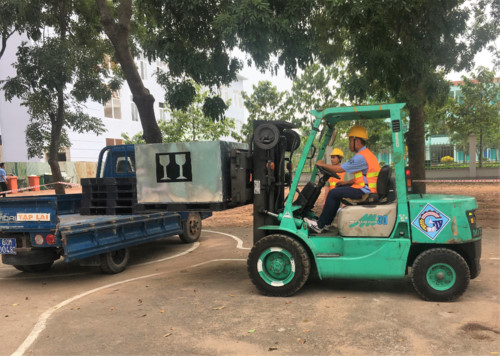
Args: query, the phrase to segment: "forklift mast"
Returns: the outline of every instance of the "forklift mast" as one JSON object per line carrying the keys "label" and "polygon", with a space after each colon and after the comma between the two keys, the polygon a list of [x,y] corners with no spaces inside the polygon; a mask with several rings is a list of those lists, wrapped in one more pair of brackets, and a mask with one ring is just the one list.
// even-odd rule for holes
{"label": "forklift mast", "polygon": [[253,127],[254,131],[251,141],[251,155],[252,159],[253,173],[254,239],[254,244],[266,235],[266,231],[258,228],[265,225],[273,225],[276,221],[276,216],[283,211],[285,196],[285,187],[290,186],[292,174],[292,156],[294,152],[300,145],[300,137],[298,133],[292,130],[295,126],[289,122],[281,121],[266,121],[256,120]]}

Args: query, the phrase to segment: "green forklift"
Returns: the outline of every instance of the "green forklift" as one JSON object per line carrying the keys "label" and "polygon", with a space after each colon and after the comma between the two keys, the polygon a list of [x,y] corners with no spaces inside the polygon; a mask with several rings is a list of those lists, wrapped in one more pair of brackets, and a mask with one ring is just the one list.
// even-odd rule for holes
{"label": "green forklift", "polygon": [[[247,261],[248,274],[256,288],[265,295],[284,297],[291,296],[300,290],[312,275],[320,279],[343,278],[372,279],[402,279],[411,271],[411,279],[416,292],[426,301],[454,301],[464,293],[470,281],[479,275],[482,231],[476,223],[475,211],[478,205],[474,197],[451,195],[412,194],[407,182],[408,176],[404,160],[405,150],[403,116],[404,103],[340,107],[310,111],[315,119],[294,173],[291,157],[300,144],[300,137],[290,123],[282,121],[255,121],[250,155],[253,186],[254,220],[254,243]],[[316,217],[312,209],[331,173],[315,166],[308,182],[299,190],[300,178],[308,159],[318,160],[323,158],[328,147],[332,146],[336,131],[335,126],[342,121],[376,120],[389,120],[392,131],[392,150],[393,164],[381,167],[377,182],[377,192],[366,195],[358,201],[348,200],[338,214],[337,228],[319,234],[309,230],[303,219]],[[318,147],[313,145],[316,136],[320,137]]]}

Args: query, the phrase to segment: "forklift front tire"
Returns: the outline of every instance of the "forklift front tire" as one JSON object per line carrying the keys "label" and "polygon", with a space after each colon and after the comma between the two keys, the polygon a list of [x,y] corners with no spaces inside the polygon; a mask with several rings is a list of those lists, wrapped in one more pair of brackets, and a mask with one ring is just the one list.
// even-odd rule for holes
{"label": "forklift front tire", "polygon": [[247,263],[247,268],[250,279],[260,292],[266,295],[280,297],[287,297],[292,295],[302,288],[309,277],[310,271],[310,261],[306,250],[299,242],[288,236],[284,235],[270,235],[263,238],[256,243],[250,252]]}
{"label": "forklift front tire", "polygon": [[434,248],[422,252],[415,260],[412,267],[412,282],[416,291],[424,300],[448,302],[456,300],[464,293],[468,286],[470,278],[470,273],[468,265],[461,255],[452,250],[444,248]]}

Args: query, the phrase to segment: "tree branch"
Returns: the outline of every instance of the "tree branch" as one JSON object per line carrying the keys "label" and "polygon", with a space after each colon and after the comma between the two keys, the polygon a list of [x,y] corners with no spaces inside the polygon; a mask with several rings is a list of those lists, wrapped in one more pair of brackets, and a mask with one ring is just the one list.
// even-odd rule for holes
{"label": "tree branch", "polygon": [[1,59],[6,49],[7,41],[10,37],[15,31],[14,29],[12,32],[8,33],[7,31],[2,33],[2,45],[0,51],[0,57]]}

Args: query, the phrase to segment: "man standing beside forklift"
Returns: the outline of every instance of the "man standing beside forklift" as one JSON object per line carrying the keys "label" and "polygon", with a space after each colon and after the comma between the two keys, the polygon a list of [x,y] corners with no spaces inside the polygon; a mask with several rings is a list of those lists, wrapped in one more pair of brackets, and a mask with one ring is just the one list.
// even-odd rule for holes
{"label": "man standing beside forklift", "polygon": [[368,133],[365,127],[356,125],[350,129],[348,134],[349,140],[349,148],[351,152],[356,152],[352,159],[345,163],[339,164],[329,165],[321,160],[317,161],[316,165],[336,174],[345,172],[352,173],[354,177],[352,185],[348,186],[340,186],[329,191],[321,214],[318,221],[306,218],[303,220],[308,224],[309,228],[318,233],[323,232],[324,227],[332,223],[340,206],[342,198],[360,199],[364,194],[375,193],[377,179],[380,168],[378,161],[375,155],[365,146],[368,139]]}

